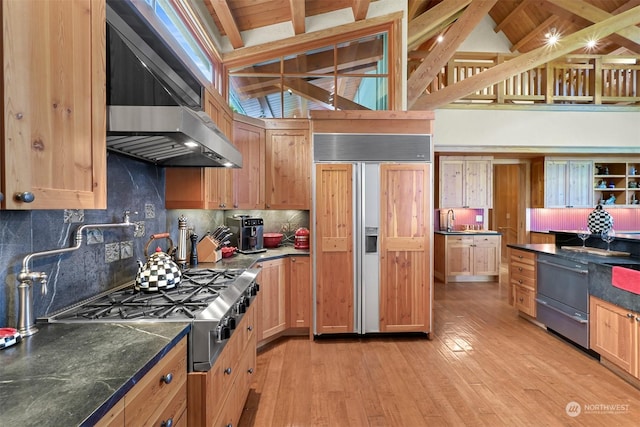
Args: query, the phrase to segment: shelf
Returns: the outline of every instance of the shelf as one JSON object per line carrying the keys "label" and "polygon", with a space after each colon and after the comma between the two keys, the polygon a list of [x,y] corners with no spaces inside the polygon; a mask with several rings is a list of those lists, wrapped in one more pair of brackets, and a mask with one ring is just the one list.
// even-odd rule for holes
{"label": "shelf", "polygon": [[[618,159],[608,159],[605,161],[594,161],[594,173],[593,178],[594,190],[594,202],[602,204],[607,207],[640,207],[640,201],[634,204],[632,200],[640,200],[640,187],[633,187],[629,187],[629,183],[636,183],[640,186],[640,175],[638,172],[640,165],[640,160],[637,159],[629,161],[620,158]],[[611,204],[604,203],[612,194],[616,198],[615,203]],[[606,183],[607,187],[599,187],[600,182]],[[616,185],[610,189],[609,184]]]}

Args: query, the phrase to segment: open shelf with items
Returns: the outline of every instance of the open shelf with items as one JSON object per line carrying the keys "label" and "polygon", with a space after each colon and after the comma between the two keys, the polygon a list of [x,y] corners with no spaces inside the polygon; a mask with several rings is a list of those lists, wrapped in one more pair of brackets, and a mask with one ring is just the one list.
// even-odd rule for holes
{"label": "open shelf with items", "polygon": [[628,161],[617,159],[607,159],[606,161],[594,161],[594,175],[593,179],[594,195],[594,202],[600,204],[607,206],[640,206],[640,160],[634,160]]}

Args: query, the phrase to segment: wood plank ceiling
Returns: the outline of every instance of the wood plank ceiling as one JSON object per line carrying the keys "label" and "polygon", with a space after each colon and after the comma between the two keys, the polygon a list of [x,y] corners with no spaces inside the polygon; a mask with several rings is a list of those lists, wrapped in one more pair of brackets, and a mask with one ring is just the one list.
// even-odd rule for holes
{"label": "wood plank ceiling", "polygon": [[[408,20],[407,36],[409,69],[411,73],[408,77],[408,109],[433,109],[459,99],[478,89],[494,83],[535,64],[541,64],[570,53],[586,53],[584,46],[585,37],[598,34],[598,44],[587,53],[613,55],[640,55],[640,0],[408,0],[407,10]],[[366,21],[369,8],[375,0],[203,0],[221,36],[227,36],[234,50],[244,50],[243,31],[261,29],[273,24],[290,23],[297,38],[306,34],[305,18],[348,8],[352,10],[354,21]],[[433,94],[425,94],[425,89],[462,43],[487,14],[496,24],[494,32],[502,32],[511,44],[511,51],[521,57],[506,62],[468,79]],[[549,49],[544,35],[555,30],[562,38],[561,47]],[[437,41],[440,36],[444,38],[444,42]]]}

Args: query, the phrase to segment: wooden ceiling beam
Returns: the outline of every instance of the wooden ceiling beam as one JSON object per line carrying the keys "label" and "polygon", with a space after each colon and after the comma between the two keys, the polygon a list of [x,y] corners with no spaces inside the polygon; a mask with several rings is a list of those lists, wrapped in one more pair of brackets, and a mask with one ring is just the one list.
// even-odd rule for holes
{"label": "wooden ceiling beam", "polygon": [[226,0],[208,0],[219,19],[222,26],[234,49],[242,48],[244,45],[238,26],[234,18],[228,3]]}
{"label": "wooden ceiling beam", "polygon": [[367,110],[369,109],[362,105],[340,96],[335,93],[331,93],[323,88],[316,86],[301,79],[284,79],[285,88],[283,90],[289,89],[293,92],[308,99],[325,104],[333,108],[333,101],[332,97],[335,97],[337,108],[343,110]]}
{"label": "wooden ceiling beam", "polygon": [[502,29],[511,23],[523,10],[530,2],[530,0],[523,0],[520,4],[513,9],[499,24],[498,22],[494,29],[495,33],[502,31]]}
{"label": "wooden ceiling beam", "polygon": [[425,5],[427,4],[429,0],[409,0],[408,5],[408,15],[407,17],[409,22],[414,19],[416,18],[420,11],[425,9]]}
{"label": "wooden ceiling beam", "polygon": [[409,22],[407,33],[407,40],[408,50],[414,50],[427,40],[433,36],[432,32],[435,28],[439,28],[441,24],[449,20],[449,18],[467,7],[471,2],[471,0],[445,0],[443,1]]}
{"label": "wooden ceiling beam", "polygon": [[[355,21],[360,21],[366,19],[367,14],[369,8],[370,0],[353,0],[352,9]],[[290,1],[296,1],[292,0]]]}
{"label": "wooden ceiling beam", "polygon": [[447,34],[447,38],[446,43],[438,43],[433,49],[430,54],[416,70],[412,73],[407,82],[407,104],[410,108],[416,101],[435,77],[454,54],[460,45],[495,4],[497,0],[473,0],[467,7],[462,15],[451,27]]}
{"label": "wooden ceiling beam", "polygon": [[640,24],[640,5],[629,10],[592,25],[563,38],[560,42],[552,46],[544,46],[521,55],[461,81],[431,94],[424,94],[411,106],[410,110],[432,110],[455,101],[484,88],[500,82],[514,75],[546,63],[570,53],[584,45],[584,40],[592,38],[600,39],[628,27]]}
{"label": "wooden ceiling beam", "polygon": [[554,25],[559,19],[559,16],[552,15],[530,32],[526,36],[519,40],[511,46],[510,51],[514,52],[520,49],[524,45],[530,41],[535,38],[542,38],[541,34],[548,31],[550,27]]}
{"label": "wooden ceiling beam", "polygon": [[[597,23],[605,20],[615,15],[601,9],[583,0],[546,0],[546,1],[562,8],[592,23]],[[640,28],[635,26],[631,26],[616,32],[618,34],[628,39],[638,45],[640,45]]]}
{"label": "wooden ceiling beam", "polygon": [[294,33],[296,35],[305,33],[306,29],[305,19],[306,15],[305,1],[293,0],[289,0],[290,9],[291,13],[291,17]]}

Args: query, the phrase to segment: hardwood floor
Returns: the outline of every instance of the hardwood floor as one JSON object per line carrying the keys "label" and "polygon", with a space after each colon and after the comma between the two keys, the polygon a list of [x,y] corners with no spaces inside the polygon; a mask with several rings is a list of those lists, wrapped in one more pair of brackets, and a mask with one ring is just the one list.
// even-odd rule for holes
{"label": "hardwood floor", "polygon": [[[435,284],[434,313],[434,330],[430,340],[412,337],[346,338],[309,340],[305,338],[290,338],[279,341],[259,353],[255,381],[239,426],[438,426],[442,425],[543,426],[638,426],[640,418],[640,391],[605,368],[599,362],[522,318],[507,304],[506,287],[495,283],[451,283],[446,286],[439,282]],[[573,417],[568,415],[567,406],[576,401],[580,413]]]}

